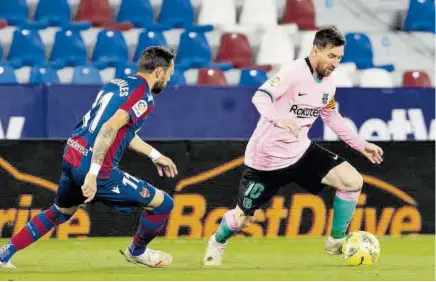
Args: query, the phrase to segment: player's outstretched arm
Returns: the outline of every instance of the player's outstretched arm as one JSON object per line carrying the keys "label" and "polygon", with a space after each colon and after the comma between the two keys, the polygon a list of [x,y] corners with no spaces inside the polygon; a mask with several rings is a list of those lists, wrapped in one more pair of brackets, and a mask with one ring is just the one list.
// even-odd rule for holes
{"label": "player's outstretched arm", "polygon": [[330,129],[341,139],[351,147],[361,153],[374,164],[380,164],[383,160],[383,150],[378,146],[374,144],[368,142],[363,139],[359,134],[355,132],[349,127],[344,119],[336,109],[335,106],[334,99],[332,103],[322,110],[321,117]]}
{"label": "player's outstretched arm", "polygon": [[94,150],[90,168],[89,172],[86,176],[85,181],[82,187],[83,195],[88,199],[84,202],[86,203],[90,202],[95,197],[96,191],[96,179],[100,169],[105,157],[108,150],[112,144],[116,136],[119,129],[128,123],[129,119],[129,113],[123,110],[118,110],[107,122],[103,124],[96,138],[94,145]]}
{"label": "player's outstretched arm", "polygon": [[158,172],[161,177],[165,175],[165,176],[173,178],[178,174],[177,168],[173,161],[167,157],[162,155],[162,154],[150,145],[142,140],[141,138],[136,135],[129,144],[129,148],[141,154],[148,155],[146,156],[150,157],[155,164],[158,170]]}

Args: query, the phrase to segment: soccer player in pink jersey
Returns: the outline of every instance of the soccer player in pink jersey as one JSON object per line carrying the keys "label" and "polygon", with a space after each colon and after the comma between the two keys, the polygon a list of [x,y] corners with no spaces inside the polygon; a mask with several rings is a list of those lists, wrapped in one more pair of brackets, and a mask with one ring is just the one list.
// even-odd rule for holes
{"label": "soccer player in pink jersey", "polygon": [[261,115],[259,122],[246,148],[245,159],[246,168],[241,177],[237,206],[225,214],[217,231],[209,240],[204,262],[205,265],[220,265],[227,240],[255,220],[254,212],[269,201],[279,189],[289,183],[295,182],[313,194],[318,194],[326,186],[334,187],[336,191],[333,206],[334,212],[331,235],[325,240],[325,250],[329,255],[341,254],[341,245],[345,237],[348,226],[354,212],[363,183],[362,177],[352,165],[339,156],[317,145],[308,138],[308,132],[318,116],[344,141],[350,146],[361,153],[373,163],[379,165],[382,161],[383,150],[375,144],[369,143],[349,128],[337,110],[334,97],[336,89],[332,73],[339,64],[344,52],[345,38],[335,27],[320,29],[316,34],[309,57],[296,60],[282,68],[277,75],[265,82],[254,95],[252,101]]}

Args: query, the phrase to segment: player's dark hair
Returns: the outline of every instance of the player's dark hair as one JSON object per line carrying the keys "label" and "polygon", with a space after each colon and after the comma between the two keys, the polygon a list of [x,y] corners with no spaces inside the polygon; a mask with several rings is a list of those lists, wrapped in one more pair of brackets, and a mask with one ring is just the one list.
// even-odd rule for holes
{"label": "player's dark hair", "polygon": [[336,47],[345,45],[346,41],[345,37],[344,36],[336,27],[332,26],[324,28],[323,28],[317,31],[313,43],[313,45],[321,49],[325,48],[330,45]]}
{"label": "player's dark hair", "polygon": [[175,51],[169,48],[158,46],[152,46],[145,49],[141,54],[138,61],[138,71],[141,72],[151,73],[158,67],[167,68],[170,66],[171,62],[175,57]]}

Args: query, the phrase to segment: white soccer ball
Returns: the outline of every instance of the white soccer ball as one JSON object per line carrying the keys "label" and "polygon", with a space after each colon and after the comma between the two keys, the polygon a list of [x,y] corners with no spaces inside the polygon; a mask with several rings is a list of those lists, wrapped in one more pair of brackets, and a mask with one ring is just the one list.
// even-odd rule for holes
{"label": "white soccer ball", "polygon": [[379,258],[380,254],[380,245],[378,239],[372,234],[365,231],[351,232],[346,238],[342,246],[342,250],[346,264],[355,266],[360,265],[371,265],[377,262]]}

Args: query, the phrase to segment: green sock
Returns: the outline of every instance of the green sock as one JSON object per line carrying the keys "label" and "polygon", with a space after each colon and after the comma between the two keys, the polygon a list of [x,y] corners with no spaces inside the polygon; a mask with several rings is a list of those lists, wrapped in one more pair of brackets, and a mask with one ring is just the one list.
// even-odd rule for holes
{"label": "green sock", "polygon": [[219,243],[224,243],[231,237],[236,234],[239,230],[235,228],[235,223],[233,216],[232,211],[230,211],[226,213],[221,222],[218,230],[215,234],[215,240]]}
{"label": "green sock", "polygon": [[329,235],[335,239],[339,239],[344,238],[349,224],[353,216],[357,201],[353,201],[341,199],[336,194],[333,205],[334,212],[333,219],[331,234]]}

